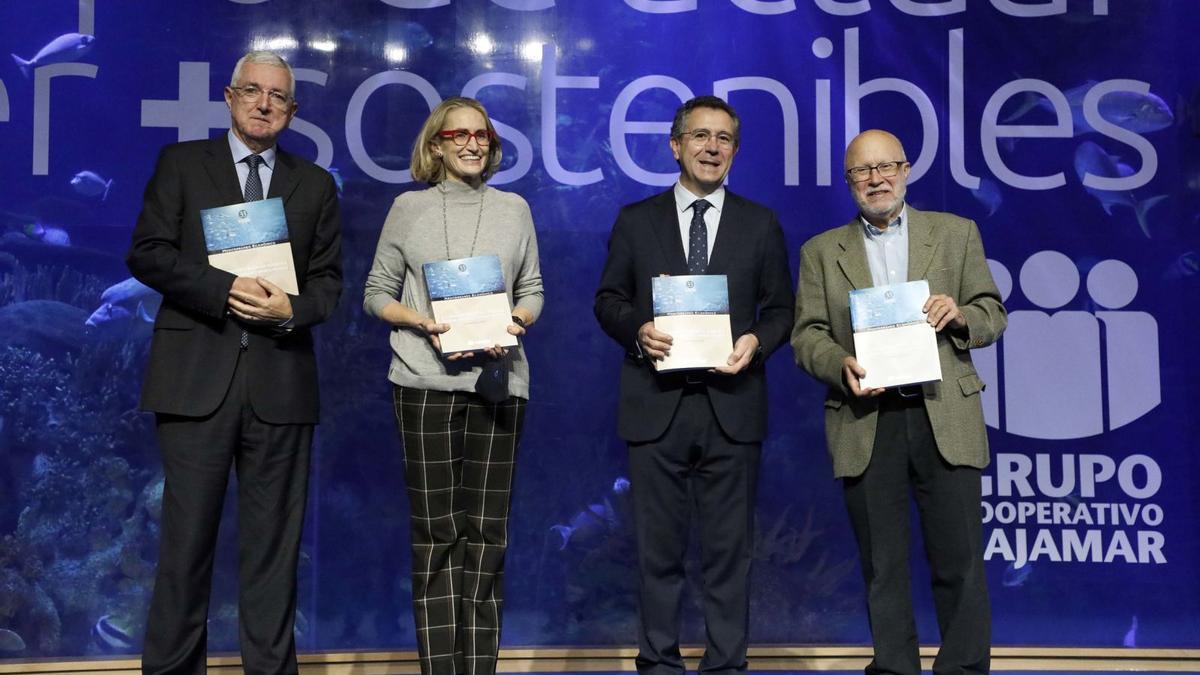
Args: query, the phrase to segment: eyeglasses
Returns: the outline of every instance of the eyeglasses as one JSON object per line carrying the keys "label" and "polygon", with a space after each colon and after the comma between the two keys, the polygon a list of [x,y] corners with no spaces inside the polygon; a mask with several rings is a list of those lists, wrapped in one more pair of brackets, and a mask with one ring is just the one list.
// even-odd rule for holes
{"label": "eyeglasses", "polygon": [[293,101],[293,97],[276,89],[265,90],[256,85],[251,84],[244,86],[230,86],[229,88],[236,93],[243,104],[251,104],[257,102],[265,91],[269,105],[274,108],[282,109],[288,107]]}
{"label": "eyeglasses", "polygon": [[869,181],[872,170],[877,170],[880,176],[884,178],[890,178],[896,176],[900,168],[909,163],[904,160],[882,162],[874,165],[855,166],[846,170],[846,175],[852,182],[862,182]]}
{"label": "eyeglasses", "polygon": [[726,149],[732,147],[736,142],[735,138],[732,134],[722,131],[714,134],[711,130],[703,128],[685,132],[681,132],[680,136],[689,136],[692,143],[699,146],[704,146],[708,144],[709,140],[715,137],[718,147]]}
{"label": "eyeglasses", "polygon": [[484,147],[488,147],[495,138],[495,133],[487,129],[482,129],[472,132],[464,128],[454,129],[443,130],[436,132],[436,136],[445,139],[452,140],[456,146],[465,147],[469,142],[471,138],[474,138],[479,146]]}

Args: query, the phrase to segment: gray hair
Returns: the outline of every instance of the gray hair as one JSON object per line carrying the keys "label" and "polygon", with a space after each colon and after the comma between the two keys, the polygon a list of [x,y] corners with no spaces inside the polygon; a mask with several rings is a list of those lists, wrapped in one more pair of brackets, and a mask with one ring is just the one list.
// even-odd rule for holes
{"label": "gray hair", "polygon": [[268,65],[283,68],[287,71],[290,83],[288,94],[294,97],[295,91],[295,77],[291,67],[286,60],[273,51],[259,50],[247,53],[238,60],[233,71],[230,82],[231,87],[237,86],[242,72],[243,66],[248,63]]}

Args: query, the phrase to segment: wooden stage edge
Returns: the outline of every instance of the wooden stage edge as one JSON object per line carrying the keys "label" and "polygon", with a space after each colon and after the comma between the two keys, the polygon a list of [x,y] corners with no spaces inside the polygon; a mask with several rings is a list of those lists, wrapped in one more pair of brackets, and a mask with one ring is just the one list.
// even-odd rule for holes
{"label": "wooden stage edge", "polygon": [[[992,659],[992,671],[1059,672],[1063,671],[1200,672],[1200,649],[1166,649],[1047,647],[994,647]],[[630,647],[595,648],[546,647],[506,649],[501,651],[498,672],[508,673],[634,671],[633,658],[637,649]],[[751,646],[749,657],[753,671],[817,671],[862,670],[869,659],[870,648],[857,646],[781,646]],[[305,653],[300,656],[300,670],[303,675],[394,675],[420,672],[415,651],[372,652]],[[140,675],[140,660],[127,658],[102,658],[98,659],[61,661],[39,660],[0,660],[0,675]],[[209,673],[241,673],[238,655],[216,655],[209,658]],[[699,646],[682,649],[688,668],[694,671],[702,650]],[[936,647],[923,647],[922,652],[923,668],[930,669]]]}

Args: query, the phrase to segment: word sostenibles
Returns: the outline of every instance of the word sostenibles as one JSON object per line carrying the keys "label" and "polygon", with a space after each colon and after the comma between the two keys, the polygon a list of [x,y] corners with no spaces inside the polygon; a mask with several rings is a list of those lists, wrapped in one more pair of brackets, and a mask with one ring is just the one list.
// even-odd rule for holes
{"label": "word sostenibles", "polygon": [[[1019,138],[1032,142],[1073,137],[1074,114],[1096,133],[1124,146],[1132,170],[1117,177],[1084,173],[1083,186],[1112,191],[1132,191],[1151,182],[1158,172],[1158,150],[1144,135],[1100,114],[1100,103],[1110,96],[1126,100],[1153,100],[1148,81],[1119,77],[1097,80],[1069,98],[1060,85],[1036,78],[1016,78],[996,89],[975,118],[966,107],[966,55],[968,43],[964,28],[949,30],[946,35],[946,73],[933,92],[901,77],[863,78],[859,28],[841,30],[841,79],[820,78],[807,82],[794,80],[794,71],[742,74],[705,83],[686,83],[667,74],[632,74],[619,89],[605,89],[621,78],[601,80],[599,74],[559,73],[559,44],[531,42],[525,58],[541,65],[535,80],[519,72],[487,71],[467,80],[460,93],[487,101],[492,87],[530,91],[540,98],[539,120],[524,130],[493,119],[517,161],[491,180],[499,186],[525,177],[539,160],[548,178],[561,185],[589,185],[620,177],[601,168],[599,142],[593,151],[570,147],[577,139],[558,137],[559,100],[570,90],[575,103],[602,109],[605,100],[613,102],[608,122],[608,146],[619,173],[644,185],[671,186],[678,172],[675,167],[649,166],[629,149],[631,138],[643,135],[667,136],[672,121],[637,119],[637,103],[648,99],[688,101],[697,84],[730,101],[757,92],[774,97],[782,123],[782,184],[802,185],[802,170],[812,185],[831,186],[839,174],[840,146],[835,140],[834,122],[840,120],[846,141],[859,133],[864,103],[877,94],[898,94],[917,110],[922,128],[918,152],[912,156],[911,183],[916,183],[944,152],[954,182],[971,190],[978,190],[985,174],[1019,191],[1054,190],[1068,184],[1063,170],[1037,175],[1016,170],[1002,151],[1004,142]],[[388,69],[361,80],[347,101],[343,120],[297,118],[291,129],[317,146],[317,165],[330,167],[336,147],[330,133],[342,121],[344,145],[356,167],[370,178],[390,184],[413,183],[409,169],[383,167],[365,143],[361,120],[369,106],[382,104],[374,94],[384,88],[407,89],[432,109],[444,95],[418,72]],[[210,131],[227,125],[221,101],[211,101],[207,61],[180,61],[179,100],[142,99],[142,126],[178,128],[178,141],[208,137]],[[35,84],[34,119],[47,130],[34,137],[34,175],[45,175],[49,169],[51,79],[69,76],[96,79],[99,66],[88,64],[55,64],[41,68]],[[1001,120],[1001,108],[1020,97],[1033,97],[1047,105],[1052,119],[1011,125]],[[311,68],[296,68],[300,97],[313,96],[312,86],[325,86],[331,74]],[[815,110],[810,132],[815,156],[809,161],[800,161],[802,110]],[[839,49],[833,37],[820,36],[811,42],[811,53],[817,60],[835,59]],[[978,143],[980,158],[967,157],[968,141]],[[559,149],[575,157],[564,165]],[[939,153],[943,129],[948,147]],[[841,89],[841,101],[834,101],[833,91]],[[404,66],[401,55],[390,66]]]}

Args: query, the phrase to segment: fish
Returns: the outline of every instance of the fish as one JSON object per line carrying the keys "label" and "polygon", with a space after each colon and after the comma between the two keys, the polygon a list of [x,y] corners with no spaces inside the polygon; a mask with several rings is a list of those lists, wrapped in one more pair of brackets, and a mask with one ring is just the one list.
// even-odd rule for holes
{"label": "fish", "polygon": [[54,226],[49,226],[38,223],[34,223],[24,227],[24,232],[27,237],[54,246],[70,246],[71,242],[69,234],[62,228]]}
{"label": "fish", "polygon": [[1019,568],[1014,566],[1016,564],[1010,562],[1005,568],[1002,579],[1002,586],[1012,588],[1023,586],[1031,574],[1033,569],[1033,564],[1027,562]]}
{"label": "fish", "polygon": [[153,323],[162,300],[161,295],[135,278],[130,277],[106,289],[101,295],[101,303],[84,322],[86,326],[94,328],[115,322],[131,320]]}
{"label": "fish", "polygon": [[[1152,92],[1143,93],[1131,91],[1117,90],[1107,94],[1099,100],[1098,107],[1101,118],[1127,130],[1141,134],[1168,128],[1175,122],[1175,116],[1168,104]],[[1070,108],[1073,124],[1073,135],[1078,136],[1096,131],[1084,117],[1083,102],[1088,92],[1098,83],[1091,81],[1063,92]],[[1003,121],[1009,123],[1022,117],[1035,108],[1053,112],[1055,107],[1045,96],[1032,92],[1028,92],[1018,109]]]}
{"label": "fish", "polygon": [[616,513],[607,499],[600,503],[592,503],[573,516],[567,525],[554,525],[549,529],[560,537],[558,550],[565,550],[570,542],[574,539],[580,542],[585,542],[616,526]]}
{"label": "fish", "polygon": [[77,33],[68,33],[59,36],[42,47],[32,59],[26,60],[15,54],[10,55],[20,69],[24,77],[28,79],[35,68],[52,63],[71,62],[86,54],[91,48],[96,39],[93,35]]}
{"label": "fish", "polygon": [[1171,280],[1176,280],[1194,277],[1200,272],[1200,254],[1193,250],[1190,250],[1183,253],[1171,264],[1167,268],[1163,276],[1164,279]]}
{"label": "fish", "polygon": [[127,304],[134,300],[143,300],[149,298],[162,298],[158,293],[135,278],[130,277],[107,288],[101,295],[101,301],[116,304]]}
{"label": "fish", "polygon": [[305,615],[298,608],[294,615],[294,627],[293,631],[294,635],[297,639],[302,638],[309,630],[309,623]]}
{"label": "fish", "polygon": [[623,519],[618,508],[614,508],[614,500],[620,508],[627,503],[632,485],[627,477],[619,476],[614,481],[611,488],[612,499],[605,497],[600,502],[591,504],[574,515],[567,524],[554,525],[549,529],[560,537],[558,550],[565,550],[571,541],[585,542],[598,535],[618,529]]}
{"label": "fish", "polygon": [[39,478],[47,474],[51,470],[53,463],[45,453],[39,453],[33,458],[31,470],[33,478]]}
{"label": "fish", "polygon": [[100,201],[105,201],[113,183],[112,179],[105,181],[101,176],[91,171],[85,170],[79,172],[70,180],[70,184],[77,193],[89,197],[100,197]]}
{"label": "fish", "polygon": [[8,629],[0,628],[0,652],[19,652],[26,649],[26,644],[19,634]]}
{"label": "fish", "polygon": [[1137,644],[1138,618],[1135,614],[1132,618],[1130,627],[1123,637],[1122,644],[1124,647],[1135,648]]}
{"label": "fish", "polygon": [[972,196],[982,205],[989,210],[985,217],[990,217],[999,209],[1003,202],[1003,196],[999,184],[995,181],[988,178],[981,178],[979,187],[970,191]]}
{"label": "fish", "polygon": [[327,170],[333,178],[335,183],[337,194],[339,198],[343,196],[344,188],[344,179],[337,168],[330,166]]}
{"label": "fish", "polygon": [[110,614],[106,614],[98,619],[91,630],[91,634],[97,645],[103,650],[110,653],[119,653],[130,652],[134,650],[134,640],[128,627]]}
{"label": "fish", "polygon": [[[1077,175],[1081,182],[1086,174],[1105,177],[1116,177],[1132,175],[1133,171],[1128,165],[1121,162],[1119,157],[1109,155],[1096,143],[1089,141],[1083,141],[1075,152],[1074,163]],[[1133,210],[1140,228],[1147,238],[1151,237],[1146,216],[1152,208],[1167,198],[1167,195],[1158,195],[1139,202],[1131,191],[1113,191],[1084,186],[1085,190],[1099,201],[1106,214],[1111,215],[1113,206],[1124,206]]]}
{"label": "fish", "polygon": [[133,313],[123,307],[109,303],[104,303],[94,311],[85,321],[86,326],[95,328],[113,322],[126,320],[132,317]]}

